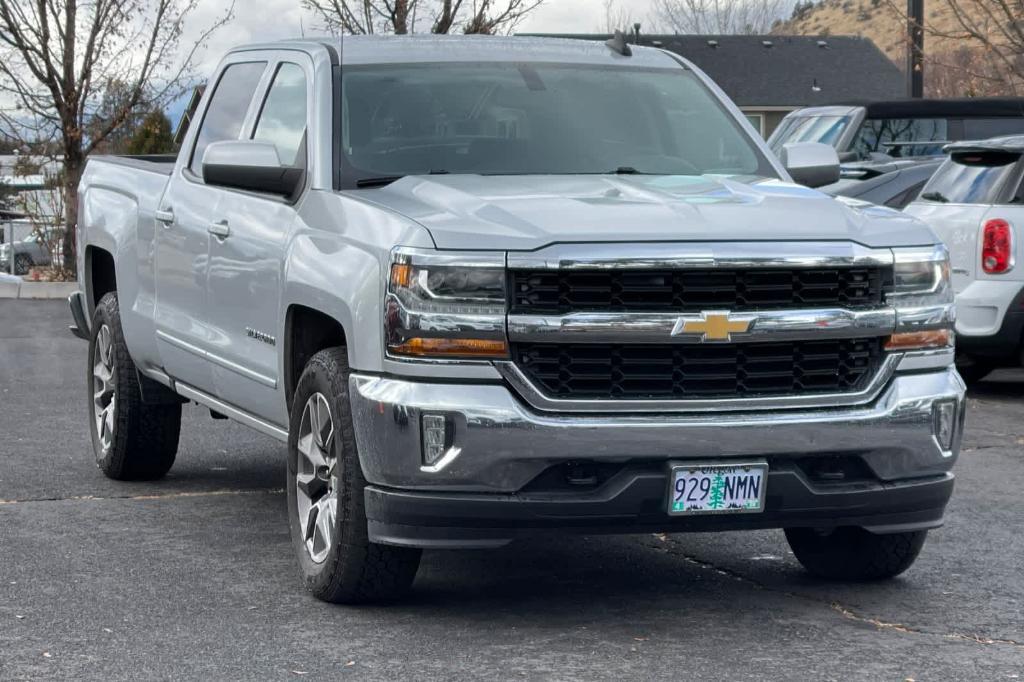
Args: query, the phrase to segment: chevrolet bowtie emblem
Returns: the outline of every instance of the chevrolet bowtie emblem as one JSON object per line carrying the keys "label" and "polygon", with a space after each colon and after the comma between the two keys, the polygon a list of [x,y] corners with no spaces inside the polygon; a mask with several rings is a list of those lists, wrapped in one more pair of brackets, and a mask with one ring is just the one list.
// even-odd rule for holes
{"label": "chevrolet bowtie emblem", "polygon": [[701,312],[701,320],[681,318],[678,319],[671,333],[672,337],[682,334],[702,334],[702,341],[729,341],[732,333],[740,333],[747,332],[755,319],[750,316],[741,316],[733,319],[728,311],[712,312]]}

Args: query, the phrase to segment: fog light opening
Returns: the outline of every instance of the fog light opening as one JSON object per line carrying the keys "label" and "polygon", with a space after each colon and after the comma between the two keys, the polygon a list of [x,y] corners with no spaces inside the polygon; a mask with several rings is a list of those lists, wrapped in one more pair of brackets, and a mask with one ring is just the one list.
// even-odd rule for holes
{"label": "fog light opening", "polygon": [[955,400],[948,400],[933,403],[933,433],[940,448],[944,451],[952,451],[957,425],[957,404]]}
{"label": "fog light opening", "polygon": [[444,457],[451,443],[451,429],[447,417],[443,415],[431,414],[425,414],[421,416],[422,446],[422,461],[425,466],[430,467],[437,465]]}

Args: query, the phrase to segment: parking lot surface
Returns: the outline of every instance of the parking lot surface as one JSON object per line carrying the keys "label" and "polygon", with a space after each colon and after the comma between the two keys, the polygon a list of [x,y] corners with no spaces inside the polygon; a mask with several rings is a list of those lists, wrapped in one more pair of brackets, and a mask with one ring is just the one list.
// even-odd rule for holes
{"label": "parking lot surface", "polygon": [[1024,678],[1024,373],[1002,373],[971,391],[965,443],[945,527],[932,533],[918,562],[903,577],[881,584],[841,585],[814,580],[802,572],[779,531],[666,536],[578,537],[523,542],[490,552],[426,552],[412,598],[400,605],[352,608],[322,604],[303,592],[289,540],[283,483],[284,446],[234,423],[213,420],[198,406],[186,406],[177,464],[165,481],[124,484],[105,479],[94,464],[87,426],[86,344],[67,334],[67,307],[60,301],[0,301],[0,679],[313,679],[353,678],[470,679],[482,678],[627,679],[982,680]]}

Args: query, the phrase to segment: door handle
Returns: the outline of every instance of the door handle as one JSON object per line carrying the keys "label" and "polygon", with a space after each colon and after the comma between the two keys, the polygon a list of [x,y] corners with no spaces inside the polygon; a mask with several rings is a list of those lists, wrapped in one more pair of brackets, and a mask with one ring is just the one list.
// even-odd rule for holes
{"label": "door handle", "polygon": [[208,233],[221,240],[224,240],[231,235],[230,228],[227,220],[222,220],[210,224],[208,227]]}
{"label": "door handle", "polygon": [[174,223],[175,217],[173,210],[170,208],[165,209],[159,209],[154,212],[154,217],[157,222],[162,223],[165,227],[169,227]]}

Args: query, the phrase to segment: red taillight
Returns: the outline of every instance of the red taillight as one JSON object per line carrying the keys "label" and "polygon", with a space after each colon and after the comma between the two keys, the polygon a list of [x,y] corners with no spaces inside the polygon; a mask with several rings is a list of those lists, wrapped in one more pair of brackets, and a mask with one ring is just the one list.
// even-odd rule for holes
{"label": "red taillight", "polygon": [[1013,230],[1009,223],[1002,219],[990,219],[984,224],[982,238],[981,266],[986,274],[997,274],[1007,272],[1013,267]]}

